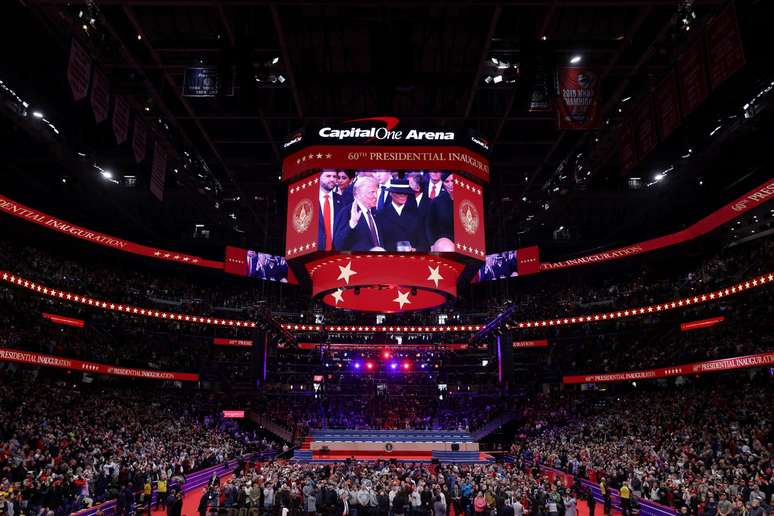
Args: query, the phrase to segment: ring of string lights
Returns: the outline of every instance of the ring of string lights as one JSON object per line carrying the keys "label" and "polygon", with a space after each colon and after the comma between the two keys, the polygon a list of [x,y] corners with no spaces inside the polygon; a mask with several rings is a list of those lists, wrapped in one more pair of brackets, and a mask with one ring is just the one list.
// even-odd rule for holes
{"label": "ring of string lights", "polygon": [[[698,294],[661,303],[600,313],[580,315],[534,321],[511,322],[505,325],[510,329],[517,329],[551,327],[575,324],[585,324],[663,312],[713,301],[744,292],[774,282],[774,273],[766,273],[705,294]],[[0,271],[4,282],[28,289],[51,298],[76,303],[103,310],[159,319],[215,326],[243,328],[255,328],[258,324],[254,321],[240,320],[163,311],[103,300],[49,287],[6,271]],[[358,333],[389,332],[415,333],[436,332],[467,332],[478,331],[483,325],[414,326],[316,325],[285,324],[281,325],[284,330],[306,331],[317,332],[321,331]]]}

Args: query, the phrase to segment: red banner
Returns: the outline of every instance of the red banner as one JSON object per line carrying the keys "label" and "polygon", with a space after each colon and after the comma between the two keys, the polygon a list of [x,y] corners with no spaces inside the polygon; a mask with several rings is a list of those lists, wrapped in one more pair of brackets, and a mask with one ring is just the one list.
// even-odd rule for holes
{"label": "red banner", "polygon": [[130,114],[129,103],[125,96],[117,96],[115,98],[112,122],[112,125],[117,144],[122,144],[127,140],[130,120]]}
{"label": "red banner", "polygon": [[110,97],[110,84],[108,79],[104,73],[98,67],[94,67],[90,103],[95,116],[95,120],[97,125],[107,119],[109,109]]}
{"label": "red banner", "polygon": [[484,215],[482,189],[477,184],[455,175],[453,199],[454,209],[454,235],[456,252],[482,261],[486,255],[484,221]]}
{"label": "red banner", "polygon": [[383,169],[414,170],[431,169],[436,170],[459,171],[486,182],[489,182],[489,161],[482,156],[462,147],[416,146],[312,145],[287,157],[282,164],[282,180],[292,179],[311,170],[333,168],[356,169]]}
{"label": "red banner", "polygon": [[619,128],[619,149],[620,171],[620,175],[627,175],[637,164],[637,152],[632,117],[625,117]]}
{"label": "red banner", "polygon": [[545,339],[541,340],[537,340],[515,341],[513,343],[513,348],[526,348],[547,347],[549,342]]}
{"label": "red banner", "polygon": [[662,141],[666,140],[674,130],[678,128],[681,122],[681,116],[678,98],[677,84],[674,70],[672,70],[661,81],[656,87],[653,95],[656,117]]}
{"label": "red banner", "polygon": [[248,250],[232,246],[227,246],[225,250],[224,272],[241,276],[248,276],[249,272],[248,268],[247,257]]}
{"label": "red banner", "polygon": [[517,249],[516,253],[517,265],[517,272],[519,276],[537,273],[540,271],[540,267],[539,246],[531,246],[529,247]]}
{"label": "red banner", "polygon": [[112,236],[89,230],[27,207],[8,198],[0,195],[0,211],[16,217],[62,233],[71,236],[110,248],[158,259],[177,262],[218,269],[223,269],[223,262],[203,259],[195,256],[183,254],[172,251],[150,247],[128,241]]}
{"label": "red banner", "polygon": [[82,320],[43,312],[41,315],[44,319],[49,319],[52,323],[82,328],[83,328],[86,323]]}
{"label": "red banner", "polygon": [[132,144],[133,153],[136,161],[138,163],[142,162],[146,157],[147,137],[146,126],[139,116],[135,116],[135,120]]}
{"label": "red banner", "polygon": [[372,343],[298,343],[298,349],[311,350],[316,349],[322,346],[330,350],[386,350],[390,352],[394,351],[433,350],[464,350],[468,348],[468,344],[464,343],[441,344],[425,343],[408,344],[402,345]]}
{"label": "red banner", "polygon": [[243,347],[250,347],[254,344],[252,340],[235,339],[227,338],[213,338],[213,344],[218,345],[224,346]]}
{"label": "red banner", "polygon": [[596,383],[601,383],[642,380],[688,375],[693,374],[697,375],[706,373],[774,365],[774,352],[701,362],[647,370],[572,376],[563,376],[563,384]]}
{"label": "red banner", "polygon": [[637,155],[640,162],[656,147],[658,140],[652,105],[652,99],[651,95],[646,95],[640,102],[634,113],[636,128]]}
{"label": "red banner", "polygon": [[556,103],[560,129],[582,130],[598,129],[600,120],[599,91],[599,79],[597,74],[584,67],[569,67],[558,70],[558,97]]}
{"label": "red banner", "polygon": [[558,262],[541,264],[541,270],[550,270],[602,262],[640,254],[684,242],[701,236],[719,227],[740,216],[774,196],[774,179],[771,179],[758,187],[683,230],[636,244],[607,251],[583,257]]}
{"label": "red banner", "polygon": [[714,18],[707,24],[705,32],[708,55],[710,80],[713,88],[717,87],[745,65],[745,57],[735,9],[733,2],[729,2],[727,6]]}
{"label": "red banner", "polygon": [[681,331],[687,331],[704,328],[710,327],[720,323],[726,319],[722,316],[717,317],[701,320],[684,323],[681,323],[680,326]]}
{"label": "red banner", "polygon": [[91,73],[92,62],[90,57],[74,37],[71,42],[71,48],[67,72],[67,78],[75,101],[84,99],[87,95]]}
{"label": "red banner", "polygon": [[289,185],[286,227],[286,259],[295,258],[317,251],[318,218],[320,209],[319,196],[319,177],[315,176]]}
{"label": "red banner", "polygon": [[154,148],[154,152],[152,164],[152,170],[150,184],[150,191],[159,201],[163,201],[164,186],[167,162],[167,153],[160,141],[156,141]]}
{"label": "red banner", "polygon": [[23,351],[7,348],[0,348],[0,361],[30,364],[38,366],[59,368],[84,372],[117,376],[131,377],[160,380],[193,381],[199,381],[199,374],[140,369],[121,367],[98,363],[82,361],[74,359]]}
{"label": "red banner", "polygon": [[235,418],[240,419],[245,417],[245,411],[241,410],[224,410],[223,413],[223,417],[226,418]]}
{"label": "red banner", "polygon": [[678,60],[677,67],[677,71],[680,89],[680,96],[683,112],[686,116],[694,111],[707,97],[709,93],[709,88],[706,76],[706,70],[704,58],[704,50],[701,38],[697,37]]}

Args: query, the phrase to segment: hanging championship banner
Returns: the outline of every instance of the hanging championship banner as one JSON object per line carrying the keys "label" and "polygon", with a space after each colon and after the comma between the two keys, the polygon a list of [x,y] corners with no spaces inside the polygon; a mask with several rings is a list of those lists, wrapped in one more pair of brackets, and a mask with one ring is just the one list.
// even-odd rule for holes
{"label": "hanging championship banner", "polygon": [[67,78],[75,101],[84,99],[87,95],[91,73],[92,62],[88,54],[78,42],[76,39],[72,39],[67,72]]}
{"label": "hanging championship banner", "polygon": [[638,160],[641,161],[655,148],[658,142],[655,120],[653,114],[651,95],[646,95],[640,102],[634,112],[634,116],[636,131],[637,152]]}
{"label": "hanging championship banner", "polygon": [[152,164],[152,171],[150,183],[150,191],[159,201],[163,201],[164,184],[166,172],[167,158],[167,153],[160,141],[156,141],[154,148],[154,152]]}
{"label": "hanging championship banner", "polygon": [[705,61],[704,58],[704,49],[701,38],[697,37],[681,56],[678,61],[677,66],[677,74],[679,79],[680,97],[683,112],[686,116],[694,111],[707,97],[709,93],[709,86],[707,82]]}
{"label": "hanging championship banner", "polygon": [[678,128],[681,122],[681,115],[678,98],[678,94],[676,78],[674,71],[670,71],[661,81],[656,87],[653,94],[656,118],[662,141],[667,139],[674,130]]}
{"label": "hanging championship banner", "polygon": [[98,67],[94,67],[90,103],[95,116],[95,120],[97,125],[107,119],[109,109],[110,95],[109,89],[110,85],[107,76]]}
{"label": "hanging championship banner", "polygon": [[128,100],[123,96],[117,96],[115,99],[112,123],[113,129],[117,144],[122,144],[127,140],[130,120],[130,112]]}
{"label": "hanging championship banner", "polygon": [[619,144],[620,176],[626,175],[637,166],[637,153],[634,129],[633,128],[633,120],[631,116],[626,116],[622,122],[618,132]]}
{"label": "hanging championship banner", "polygon": [[560,129],[579,130],[587,130],[599,128],[600,110],[598,95],[599,91],[599,78],[597,74],[584,67],[566,67],[558,71],[557,91],[558,95],[557,102],[557,113]]}
{"label": "hanging championship banner", "polygon": [[145,124],[139,117],[135,117],[134,129],[132,146],[135,159],[138,164],[145,159],[146,154],[147,136]]}
{"label": "hanging championship banner", "polygon": [[709,65],[709,74],[712,87],[716,88],[723,82],[744,66],[746,61],[737,19],[736,11],[733,2],[729,2],[727,6],[713,19],[707,24],[705,32]]}

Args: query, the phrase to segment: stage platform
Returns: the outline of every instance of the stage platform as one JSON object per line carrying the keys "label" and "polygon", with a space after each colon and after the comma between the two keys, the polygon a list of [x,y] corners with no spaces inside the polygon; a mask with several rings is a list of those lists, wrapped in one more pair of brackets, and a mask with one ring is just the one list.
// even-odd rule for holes
{"label": "stage platform", "polygon": [[300,448],[294,451],[294,460],[304,462],[338,462],[350,459],[367,461],[384,460],[395,460],[404,462],[483,463],[491,461],[493,457],[479,452],[478,443],[474,442],[470,433],[454,431],[377,430],[314,430],[303,442]]}

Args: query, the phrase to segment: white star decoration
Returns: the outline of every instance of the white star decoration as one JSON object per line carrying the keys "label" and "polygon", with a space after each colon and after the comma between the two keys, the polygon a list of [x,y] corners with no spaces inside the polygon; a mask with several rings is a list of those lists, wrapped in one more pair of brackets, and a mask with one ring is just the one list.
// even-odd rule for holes
{"label": "white star decoration", "polygon": [[406,293],[402,293],[398,288],[398,297],[393,300],[393,302],[395,302],[399,303],[401,311],[403,308],[404,304],[411,304],[411,303],[408,298],[409,294],[408,290]]}
{"label": "white star decoration", "polygon": [[336,291],[332,293],[332,296],[335,301],[336,305],[343,301],[343,289],[337,289]]}
{"label": "white star decoration", "polygon": [[348,284],[351,276],[357,274],[357,272],[351,269],[351,261],[349,261],[346,267],[338,266],[340,270],[340,274],[337,279],[339,280],[344,279],[345,283]]}
{"label": "white star decoration", "polygon": [[428,266],[430,273],[429,277],[426,279],[434,282],[437,289],[438,285],[439,280],[443,280],[444,279],[440,274],[439,272],[440,266],[436,266],[435,268]]}

